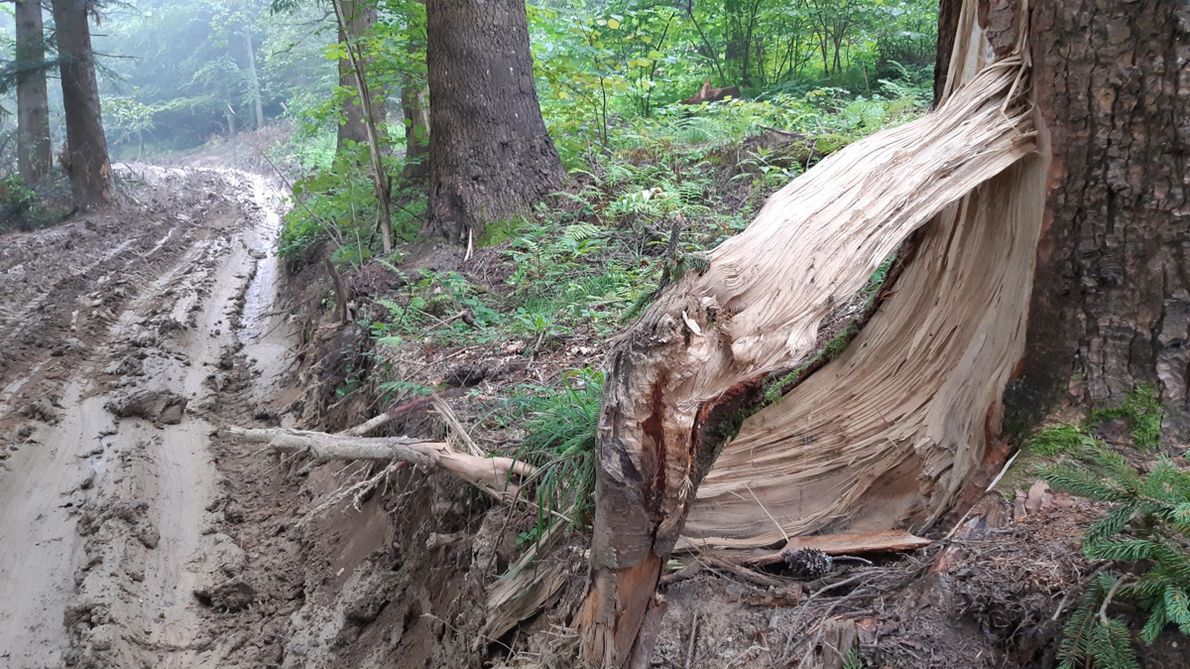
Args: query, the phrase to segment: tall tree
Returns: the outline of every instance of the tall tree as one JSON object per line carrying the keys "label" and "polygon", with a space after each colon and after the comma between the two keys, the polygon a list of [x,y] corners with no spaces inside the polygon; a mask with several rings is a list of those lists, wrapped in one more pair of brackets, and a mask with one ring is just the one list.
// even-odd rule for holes
{"label": "tall tree", "polygon": [[[579,619],[587,660],[607,668],[647,659],[662,607],[652,594],[668,554],[681,539],[700,546],[761,547],[809,533],[871,537],[930,525],[983,488],[1002,463],[1005,426],[1026,427],[1048,411],[1119,404],[1141,384],[1157,388],[1164,407],[1164,435],[1176,445],[1190,437],[1190,217],[1185,206],[1190,139],[1184,102],[1190,91],[1183,64],[1190,60],[1190,4],[1165,0],[1030,2],[1023,0],[946,0],[939,49],[950,56],[947,78],[939,80],[943,105],[933,116],[862,142],[823,162],[773,198],[746,232],[716,249],[702,273],[688,273],[662,296],[611,354],[598,436],[599,478],[588,597]],[[781,376],[814,353],[821,323],[837,300],[859,288],[880,259],[910,237],[912,248],[888,298],[839,357],[796,381],[764,409],[767,375]],[[926,179],[906,195],[884,189],[892,165],[903,180]]]}
{"label": "tall tree", "polygon": [[347,141],[363,144],[369,141],[364,109],[369,106],[375,127],[383,127],[386,117],[383,91],[379,89],[371,78],[365,84],[369,100],[363,100],[356,77],[356,70],[353,64],[353,51],[366,69],[368,59],[362,39],[377,20],[377,11],[374,0],[332,0],[337,3],[336,11],[342,17],[339,23],[339,42],[345,52],[338,64],[341,90],[351,92],[345,95],[342,105],[343,122],[339,125],[337,134],[338,150],[342,151]]}
{"label": "tall tree", "polygon": [[535,89],[524,0],[427,0],[427,63],[430,94],[430,230],[455,242],[466,243],[482,234],[485,223],[523,211],[534,201],[559,186],[565,176],[556,149],[546,131]]}
{"label": "tall tree", "polygon": [[94,57],[87,15],[95,10],[95,3],[89,0],[52,0],[52,12],[55,24],[60,62],[60,69],[67,134],[66,161],[76,203],[84,209],[110,204],[112,200],[112,173],[102,121],[100,100],[98,93]]}
{"label": "tall tree", "polygon": [[426,46],[426,33],[424,0],[417,0],[408,6],[406,14],[406,50],[410,57],[402,76],[401,91],[401,100],[405,129],[405,158],[401,178],[412,181],[423,181],[429,178],[430,172],[429,144],[430,120],[429,92],[422,69],[413,67],[415,63],[424,65]]}
{"label": "tall tree", "polygon": [[252,102],[256,129],[262,129],[265,123],[263,107],[263,100],[254,43],[249,25],[244,27],[242,34],[242,39],[245,52],[245,58],[247,69],[247,81]]}
{"label": "tall tree", "polygon": [[15,0],[17,95],[18,125],[18,168],[21,176],[27,184],[36,183],[47,174],[52,164],[52,154],[45,56],[45,43],[42,12],[40,0]]}
{"label": "tall tree", "polygon": [[1190,442],[1190,219],[1187,160],[1190,155],[1189,81],[1185,63],[1190,62],[1190,2],[1153,0],[1124,3],[1103,0],[1034,3],[1030,26],[1036,105],[1043,118],[1053,164],[1048,185],[1044,226],[1038,249],[1038,267],[1029,309],[1028,344],[1020,377],[1010,396],[1013,409],[1035,417],[1036,409],[1064,402],[1094,406],[1121,402],[1129,392],[1146,383],[1160,390],[1165,409],[1164,432],[1174,444]]}
{"label": "tall tree", "polygon": [[[382,102],[372,91],[366,69],[366,62],[359,39],[353,36],[352,23],[359,20],[359,12],[372,11],[374,20],[374,8],[354,0],[331,0],[337,20],[341,42],[345,50],[355,89],[358,95],[359,121],[362,125],[368,148],[375,193],[377,198],[377,225],[382,235],[384,253],[390,253],[393,247],[391,225],[391,180],[384,170],[382,158],[382,142],[380,134],[383,112],[377,112],[375,106]],[[343,149],[344,137],[340,127],[339,150]]]}

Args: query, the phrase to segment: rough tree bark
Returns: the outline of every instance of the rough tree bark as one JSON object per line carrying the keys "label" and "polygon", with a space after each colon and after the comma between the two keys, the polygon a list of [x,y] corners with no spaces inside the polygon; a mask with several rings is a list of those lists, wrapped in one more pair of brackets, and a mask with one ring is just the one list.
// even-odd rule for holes
{"label": "rough tree bark", "polygon": [[430,92],[431,137],[430,230],[460,244],[481,236],[484,223],[522,212],[535,200],[560,186],[564,173],[556,150],[547,133],[535,91],[524,0],[429,0],[427,4],[427,62]]}
{"label": "rough tree bark", "polygon": [[[1190,81],[1182,66],[1190,57],[1190,5],[1156,0],[1120,3],[1103,0],[1033,3],[1032,22],[1025,21],[1023,0],[970,0],[943,15],[960,25],[940,31],[942,43],[952,42],[950,69],[939,87],[946,104],[904,145],[889,131],[860,143],[870,165],[847,170],[829,159],[773,198],[748,230],[712,253],[708,270],[674,285],[624,338],[611,357],[599,437],[599,480],[588,599],[578,619],[587,660],[614,668],[648,656],[648,619],[663,610],[654,594],[657,575],[682,532],[688,545],[779,546],[784,536],[923,528],[941,516],[988,462],[1008,416],[1019,427],[1055,406],[1117,403],[1140,383],[1154,383],[1163,394],[1167,437],[1185,444],[1190,308],[1185,161],[1189,125],[1183,117]],[[807,357],[826,311],[891,248],[866,248],[872,237],[897,242],[917,230],[904,270],[881,307],[844,353],[757,414],[766,374],[788,370]],[[989,60],[1007,64],[1027,22],[1029,75],[1028,146],[952,147],[935,133],[971,89],[988,86]],[[964,191],[921,227],[892,220],[929,204],[918,193],[955,178],[916,161],[928,145],[949,153],[941,162],[954,166],[999,152],[1004,160],[963,182]],[[897,173],[897,181],[922,178],[909,196],[888,208],[868,180],[873,169]],[[862,194],[835,213],[797,188],[815,178],[819,189],[851,187]],[[832,262],[854,265],[841,284],[830,272]],[[1006,110],[1027,81],[1007,81]],[[847,182],[843,187],[820,179],[827,168]],[[973,115],[960,122],[969,130],[989,122]],[[797,272],[780,264],[797,257]]]}
{"label": "rough tree bark", "polygon": [[112,200],[112,174],[102,120],[88,19],[88,15],[93,9],[93,3],[86,0],[52,0],[52,12],[55,22],[60,62],[60,71],[67,132],[66,161],[76,205],[84,209],[108,205]]}
{"label": "rough tree bark", "polygon": [[1190,443],[1190,255],[1187,157],[1190,153],[1190,23],[1190,2],[1162,0],[1115,2],[1108,0],[1067,0],[1063,2],[1032,2],[1031,39],[1037,104],[1053,145],[1044,229],[1038,249],[1038,271],[1029,311],[1028,343],[1020,377],[1009,389],[1010,409],[1024,421],[1035,420],[1039,409],[1058,403],[1092,406],[1118,404],[1141,383],[1159,388],[1165,408],[1164,435],[1175,443]]}
{"label": "rough tree bark", "polygon": [[[339,125],[337,135],[337,151],[342,152],[347,141],[363,144],[368,142],[368,133],[365,121],[364,105],[360,98],[354,70],[350,57],[345,56],[338,61],[339,87],[353,92],[344,99],[341,107],[343,122]],[[373,0],[337,0],[344,19],[339,29],[339,43],[345,46],[354,44],[358,53],[359,40],[376,21],[377,11]],[[383,127],[386,117],[383,92],[370,81],[368,87],[373,119],[377,127]]]}
{"label": "rough tree bark", "polygon": [[35,184],[47,174],[52,164],[52,151],[49,116],[42,7],[39,0],[15,0],[16,41],[17,95],[18,123],[18,171],[26,184]]}

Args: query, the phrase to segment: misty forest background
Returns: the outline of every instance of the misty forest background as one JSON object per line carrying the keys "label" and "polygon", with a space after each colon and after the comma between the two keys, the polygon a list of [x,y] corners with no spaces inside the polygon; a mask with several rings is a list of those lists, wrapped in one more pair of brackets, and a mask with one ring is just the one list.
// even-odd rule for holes
{"label": "misty forest background", "polygon": [[[797,133],[813,139],[802,165],[856,138],[922,111],[929,101],[936,35],[936,3],[925,0],[732,0],[693,2],[549,0],[528,5],[528,15],[537,89],[544,119],[565,165],[569,170],[590,170],[620,151],[675,152],[731,143],[768,132]],[[330,2],[294,0],[139,1],[106,3],[92,32],[107,141],[113,160],[145,160],[192,149],[264,127],[278,129],[283,139],[267,150],[271,160],[310,180],[298,186],[306,196],[351,191],[350,201],[315,202],[318,221],[295,221],[286,249],[294,255],[325,235],[325,222],[340,221],[345,210],[368,208],[367,164],[337,137],[344,105],[359,96],[338,71],[349,59]],[[374,18],[352,41],[364,53],[369,83],[388,112],[380,126],[387,152],[386,167],[395,177],[403,172],[406,138],[403,104],[412,88],[426,96],[425,5],[411,0],[379,0]],[[16,103],[11,82],[0,104],[0,158],[8,174],[16,169]],[[748,154],[757,177],[774,187],[784,184],[799,167],[770,162],[770,142],[763,142]],[[59,89],[50,83],[51,128],[56,154],[65,138]],[[12,3],[0,4],[0,38],[10,59],[15,49]],[[736,95],[694,106],[680,101],[696,96],[705,80]],[[405,218],[425,206],[412,191],[394,214],[397,229],[415,227]],[[46,11],[47,65],[54,78],[54,26]],[[352,253],[368,255],[372,250],[356,247]]]}

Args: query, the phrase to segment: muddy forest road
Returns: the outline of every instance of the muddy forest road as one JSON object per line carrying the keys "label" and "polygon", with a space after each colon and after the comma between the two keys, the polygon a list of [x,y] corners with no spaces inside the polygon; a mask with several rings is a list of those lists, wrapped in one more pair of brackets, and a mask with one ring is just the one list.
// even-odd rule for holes
{"label": "muddy forest road", "polygon": [[217,426],[242,422],[266,410],[289,363],[289,325],[274,307],[279,269],[273,249],[284,202],[279,190],[264,177],[231,170],[177,169],[136,165],[120,168],[120,187],[129,201],[113,212],[79,217],[52,229],[0,236],[0,669],[44,669],[62,667],[218,667],[236,665],[231,656],[247,642],[210,621],[211,609],[234,610],[258,603],[242,573],[247,558],[228,523],[243,520],[230,491],[238,484],[211,434]]}

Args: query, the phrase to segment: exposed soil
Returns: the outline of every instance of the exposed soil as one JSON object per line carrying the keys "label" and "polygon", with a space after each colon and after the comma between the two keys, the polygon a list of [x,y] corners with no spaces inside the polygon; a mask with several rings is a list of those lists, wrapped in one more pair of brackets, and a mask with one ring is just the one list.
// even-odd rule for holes
{"label": "exposed soil", "polygon": [[4,236],[0,250],[0,510],[0,666],[17,669],[67,666],[123,667],[222,666],[232,641],[209,620],[210,610],[244,608],[256,600],[243,578],[244,551],[223,528],[228,524],[227,473],[217,465],[210,434],[215,426],[251,419],[265,399],[277,393],[290,346],[285,319],[274,310],[278,275],[271,251],[282,204],[277,188],[261,177],[233,170],[160,168],[136,165],[119,169],[124,203],[113,212],[76,218],[50,230]]}

